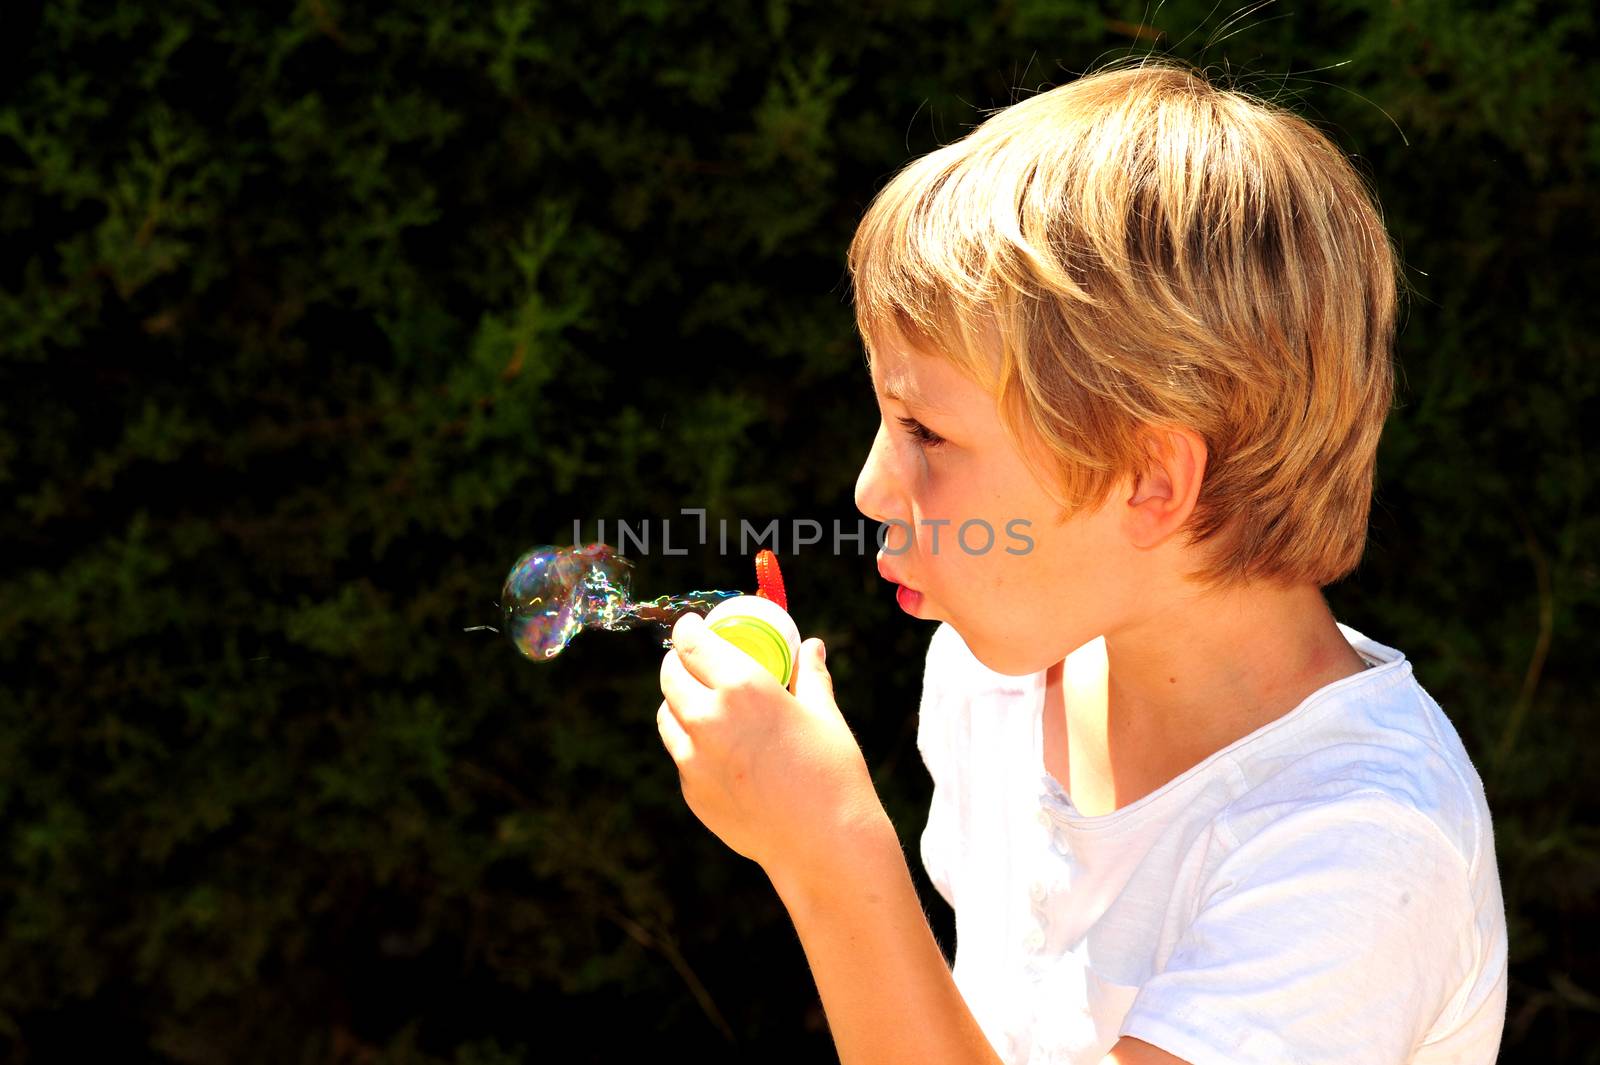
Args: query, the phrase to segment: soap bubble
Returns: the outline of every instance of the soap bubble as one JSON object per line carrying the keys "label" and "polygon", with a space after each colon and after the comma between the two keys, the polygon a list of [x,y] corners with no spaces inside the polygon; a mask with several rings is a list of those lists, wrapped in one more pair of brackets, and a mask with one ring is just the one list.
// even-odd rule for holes
{"label": "soap bubble", "polygon": [[505,633],[521,654],[533,661],[545,661],[558,655],[584,628],[623,631],[648,622],[669,628],[682,614],[691,611],[704,613],[723,600],[744,594],[737,591],[697,591],[635,603],[631,596],[632,564],[603,542],[566,548],[542,545],[525,552],[513,565],[505,580],[499,604]]}
{"label": "soap bubble", "polygon": [[584,627],[609,627],[622,616],[629,598],[631,564],[615,555],[602,543],[568,550],[542,545],[524,553],[513,565],[505,581],[500,600],[505,632],[523,655],[535,660],[555,657]]}

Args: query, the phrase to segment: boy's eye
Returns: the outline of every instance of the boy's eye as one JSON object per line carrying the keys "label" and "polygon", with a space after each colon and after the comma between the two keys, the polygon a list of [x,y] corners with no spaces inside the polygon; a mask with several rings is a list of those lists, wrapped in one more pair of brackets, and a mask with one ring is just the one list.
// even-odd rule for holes
{"label": "boy's eye", "polygon": [[945,442],[944,438],[935,433],[914,418],[902,417],[897,419],[903,428],[917,441],[920,446],[931,448],[937,447]]}

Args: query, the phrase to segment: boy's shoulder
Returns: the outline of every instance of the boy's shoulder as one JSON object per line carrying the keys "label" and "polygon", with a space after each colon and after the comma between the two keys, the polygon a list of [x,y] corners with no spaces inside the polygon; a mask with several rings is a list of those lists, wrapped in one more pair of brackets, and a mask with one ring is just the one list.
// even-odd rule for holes
{"label": "boy's shoulder", "polygon": [[1419,814],[1443,834],[1470,869],[1477,870],[1486,849],[1492,848],[1489,808],[1482,780],[1449,717],[1418,681],[1405,654],[1341,623],[1338,628],[1373,668],[1332,685],[1256,735],[1265,742],[1242,742],[1230,758],[1239,776],[1239,791],[1224,813],[1231,834],[1243,839],[1281,817],[1285,810],[1327,803],[1360,804],[1369,809],[1392,811],[1396,817]]}

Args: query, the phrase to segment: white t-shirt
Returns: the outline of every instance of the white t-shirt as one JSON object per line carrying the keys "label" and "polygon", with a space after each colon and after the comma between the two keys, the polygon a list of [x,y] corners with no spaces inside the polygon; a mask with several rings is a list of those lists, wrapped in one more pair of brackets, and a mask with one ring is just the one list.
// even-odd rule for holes
{"label": "white t-shirt", "polygon": [[1449,719],[1417,682],[1404,655],[1340,624],[1346,639],[1373,667],[1319,689],[1292,711],[1231,744],[1139,800],[1104,816],[1083,817],[1043,763],[1044,670],[1022,678],[999,674],[978,663],[954,628],[942,623],[929,643],[916,743],[936,786],[920,849],[925,868],[956,916],[955,981],[996,1051],[1010,1065],[1096,1065],[1122,1034],[1137,1037],[1197,1065],[1441,1065],[1494,1063],[1504,1027],[1507,983],[1506,925],[1489,810],[1481,781]]}

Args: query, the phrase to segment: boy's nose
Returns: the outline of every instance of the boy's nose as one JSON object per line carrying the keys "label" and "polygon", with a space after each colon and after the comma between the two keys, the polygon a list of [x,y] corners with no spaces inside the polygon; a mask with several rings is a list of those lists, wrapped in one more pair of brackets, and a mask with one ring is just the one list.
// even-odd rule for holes
{"label": "boy's nose", "polygon": [[854,501],[859,511],[873,521],[881,523],[894,516],[894,479],[892,475],[892,458],[889,453],[889,441],[886,429],[881,422],[856,483]]}

